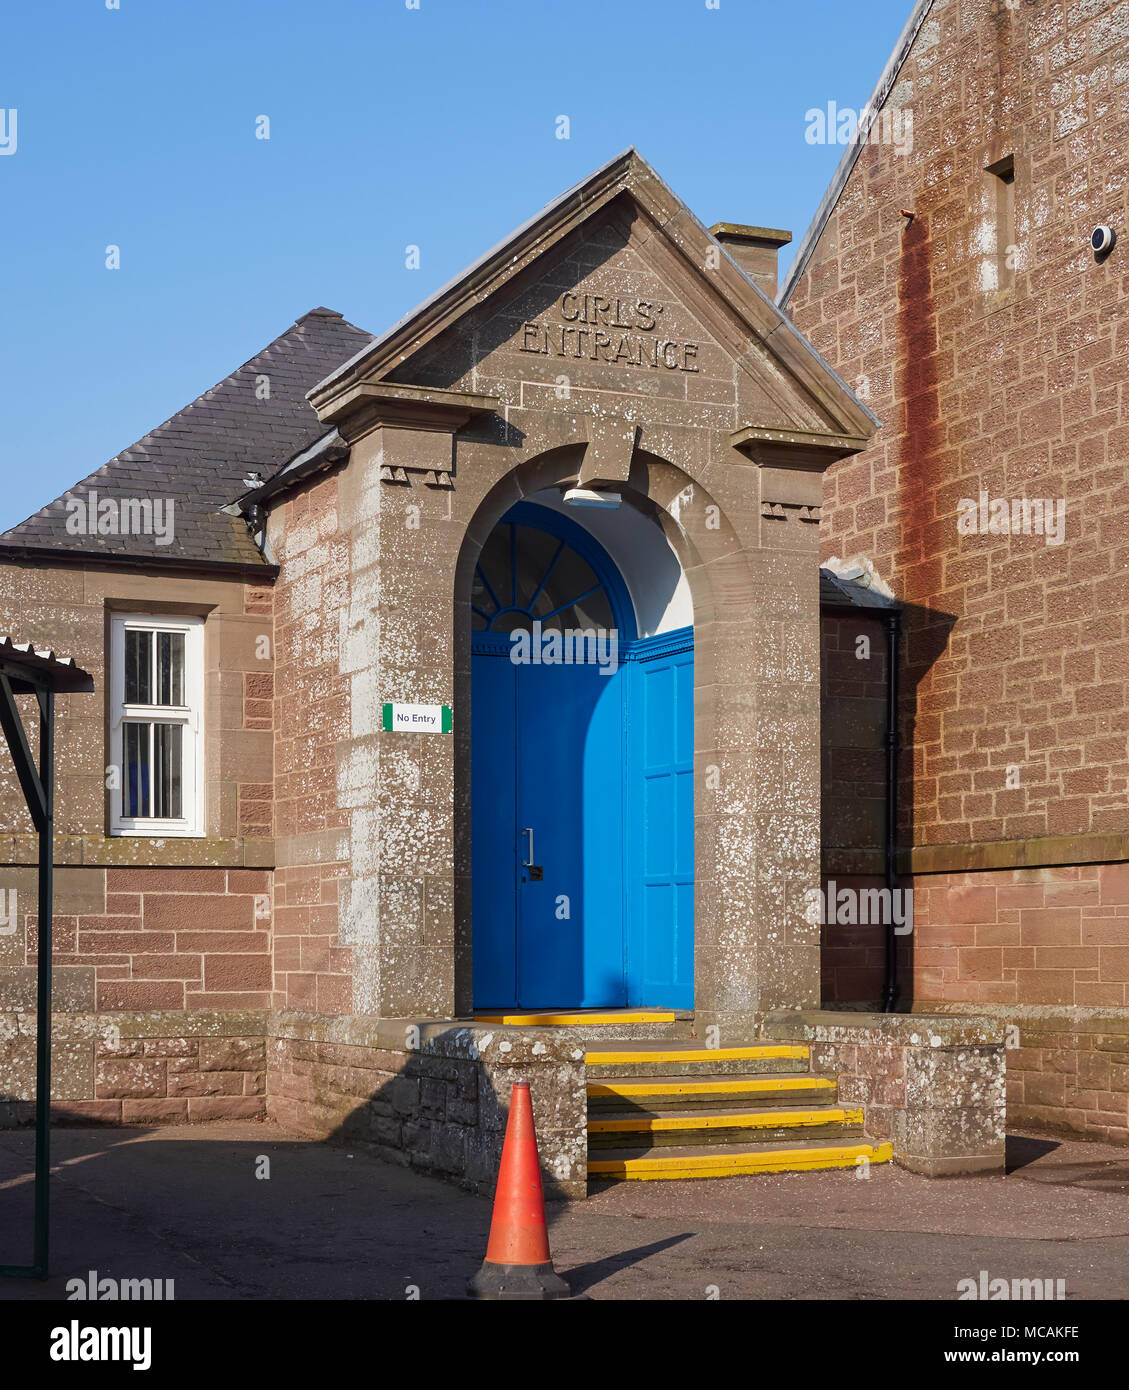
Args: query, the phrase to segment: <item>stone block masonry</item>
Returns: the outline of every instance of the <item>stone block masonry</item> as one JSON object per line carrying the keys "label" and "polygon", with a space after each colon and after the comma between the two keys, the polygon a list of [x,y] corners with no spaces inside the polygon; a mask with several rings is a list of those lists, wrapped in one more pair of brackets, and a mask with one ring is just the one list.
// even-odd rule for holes
{"label": "stone block masonry", "polygon": [[584,1044],[579,1035],[565,1029],[528,1032],[517,1028],[362,1018],[333,1018],[287,1011],[273,1015],[270,1041],[268,1115],[310,1134],[364,1144],[387,1160],[444,1177],[474,1192],[493,1191],[513,1082],[529,1081],[546,1195],[550,1198],[585,1197],[587,1188],[586,1157],[587,1146]]}
{"label": "stone block masonry", "polygon": [[[1129,766],[1124,509],[1129,448],[1129,289],[1124,258],[1096,261],[1087,243],[1094,224],[1129,222],[1129,18],[1116,0],[1010,5],[970,0],[934,0],[886,104],[914,112],[912,152],[875,142],[861,151],[787,304],[796,326],[865,397],[883,424],[864,451],[831,465],[824,477],[820,556],[866,556],[906,606],[899,793],[904,887],[914,889],[915,932],[899,941],[902,1005],[926,1012],[991,1014],[1020,1041],[1006,1051],[1010,1118],[1014,1124],[1123,1142],[1129,1122],[1124,1068],[1118,1063],[1129,1031]],[[824,853],[842,886],[868,887],[882,867],[866,860],[866,835],[875,850],[874,737],[862,680],[837,639],[824,644]],[[838,926],[824,933],[824,1005],[873,1003],[882,988],[882,934]],[[1060,538],[982,524],[981,498],[1065,504],[1065,533]],[[1010,160],[1011,228],[999,221],[1000,170]],[[977,526],[961,528],[962,498],[977,502]]]}
{"label": "stone block masonry", "polygon": [[[1129,347],[1129,287],[1121,243],[1108,261],[1096,262],[1087,242],[1095,223],[1129,224],[1129,20],[1116,0],[1009,5],[969,0],[936,0],[908,55],[888,104],[914,111],[913,152],[873,143],[862,150],[787,305],[797,327],[864,396],[884,425],[866,449],[831,466],[824,478],[821,557],[866,555],[909,608],[903,683],[903,731],[914,745],[902,768],[902,844],[939,845],[1084,834],[1129,835],[1129,752],[1124,714],[1129,698],[1124,618],[1128,597],[1124,525],[1129,419],[1125,364]],[[982,492],[1009,502],[1049,498],[1065,505],[1065,540],[1050,546],[1042,535],[958,531],[961,498],[979,501]],[[996,166],[1013,156],[1014,223],[1009,244],[998,244]]]}
{"label": "stone block masonry", "polygon": [[[1129,1009],[1063,1009],[1045,1006],[981,1006],[976,1013],[992,1015],[1004,1027],[1007,1038],[1007,1101],[1009,1125],[1016,1128],[1118,1143],[1129,1143]],[[962,1005],[941,1006],[954,1017],[963,1015]]]}
{"label": "stone block masonry", "polygon": [[[264,1009],[271,1003],[272,875],[267,869],[90,867],[63,869],[54,918],[54,964],[59,1006],[68,1011],[219,1009]],[[16,932],[8,939],[7,960],[0,956],[0,1008],[33,1008],[37,954],[36,916],[20,912]],[[9,872],[20,904],[35,905],[34,869]]]}
{"label": "stone block masonry", "polygon": [[[362,623],[349,621],[352,588],[349,538],[339,522],[340,475],[332,473],[310,480],[275,509],[271,542],[283,568],[275,589],[276,676],[275,693],[275,824],[276,846],[273,1005],[344,1015],[354,1009],[353,950],[341,927],[343,905],[347,910],[355,846],[350,824],[372,774],[371,766],[350,780],[351,690],[346,657]],[[371,826],[363,827],[359,842],[366,845],[376,838]]]}
{"label": "stone block masonry", "polygon": [[[62,695],[57,708],[55,861],[60,866],[214,865],[257,866],[271,863],[273,655],[273,593],[270,588],[215,576],[173,576],[142,570],[18,563],[0,560],[0,631],[18,640],[56,646],[94,676],[97,695]],[[205,839],[106,837],[108,808],[105,692],[108,688],[107,618],[112,614],[152,612],[194,615],[204,618]],[[0,887],[12,870],[35,862],[35,836],[17,781],[5,756],[0,762]],[[23,715],[34,747],[38,725],[34,699],[21,696]]]}
{"label": "stone block masonry", "polygon": [[[186,1013],[138,1012],[60,1013],[53,1014],[52,1121],[57,1124],[159,1125],[221,1119],[260,1119],[266,1114],[266,1012],[247,1011]],[[0,1013],[0,1129],[33,1123],[36,1068],[36,1014],[24,1010]]]}
{"label": "stone block masonry", "polygon": [[[906,874],[900,882],[914,891],[914,931],[898,942],[902,1005],[919,1014],[988,1015],[1007,1031],[1008,1115],[1012,1125],[1121,1143],[1129,1140],[1129,877],[1125,863]],[[825,927],[824,1004],[874,1007],[882,987],[883,932],[879,927]],[[840,887],[867,888],[876,880],[839,874]]]}
{"label": "stone block masonry", "polygon": [[840,1102],[865,1107],[867,1135],[893,1142],[895,1163],[929,1177],[1005,1171],[1005,1029],[1002,1021],[981,1017],[964,1017],[799,1011],[771,1014],[762,1022],[762,1036],[810,1043],[812,1072],[838,1077]]}
{"label": "stone block masonry", "polygon": [[[314,1138],[366,1145],[383,1159],[438,1176],[473,1191],[493,1191],[513,1082],[530,1082],[546,1193],[555,1199],[586,1196],[586,1097],[583,1041],[567,1029],[532,1033],[513,1028],[281,1012],[205,1011],[54,1013],[52,1116],[55,1124],[158,1125],[269,1117]],[[0,1128],[26,1126],[34,1122],[36,1014],[23,1009],[0,1013]]]}

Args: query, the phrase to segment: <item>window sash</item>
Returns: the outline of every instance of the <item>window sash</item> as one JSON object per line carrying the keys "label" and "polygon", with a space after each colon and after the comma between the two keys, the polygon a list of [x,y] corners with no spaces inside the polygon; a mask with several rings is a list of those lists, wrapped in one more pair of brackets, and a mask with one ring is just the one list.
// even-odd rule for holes
{"label": "window sash", "polygon": [[183,737],[184,725],[154,721],[122,720],[123,754],[121,775],[124,819],[176,821],[183,819],[183,794],[185,741]]}

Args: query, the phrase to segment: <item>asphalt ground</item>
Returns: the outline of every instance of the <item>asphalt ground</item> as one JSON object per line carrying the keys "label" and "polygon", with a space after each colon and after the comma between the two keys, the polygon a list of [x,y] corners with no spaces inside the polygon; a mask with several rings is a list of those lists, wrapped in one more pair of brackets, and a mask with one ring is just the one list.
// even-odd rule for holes
{"label": "asphalt ground", "polygon": [[[553,1258],[574,1292],[593,1300],[957,1300],[960,1279],[1063,1279],[1066,1299],[1113,1300],[1129,1297],[1129,1148],[1018,1135],[1009,1140],[1009,1176],[927,1180],[889,1165],[874,1166],[863,1180],[852,1170],[715,1180],[594,1185],[587,1201],[548,1207]],[[0,1277],[0,1301],[65,1299],[75,1277],[172,1279],[175,1300],[459,1299],[485,1253],[492,1203],[361,1151],[314,1142],[264,1122],[148,1129],[59,1129],[53,1135],[51,1278],[43,1282]],[[30,1259],[33,1133],[0,1131],[0,1263]]]}

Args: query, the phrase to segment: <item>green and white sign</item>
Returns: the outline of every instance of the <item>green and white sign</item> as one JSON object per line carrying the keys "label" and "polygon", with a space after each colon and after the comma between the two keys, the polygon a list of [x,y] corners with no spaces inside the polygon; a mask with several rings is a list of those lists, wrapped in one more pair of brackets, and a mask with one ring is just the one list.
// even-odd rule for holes
{"label": "green and white sign", "polygon": [[433,733],[450,733],[452,729],[452,711],[449,706],[400,703],[384,703],[382,725],[385,732]]}

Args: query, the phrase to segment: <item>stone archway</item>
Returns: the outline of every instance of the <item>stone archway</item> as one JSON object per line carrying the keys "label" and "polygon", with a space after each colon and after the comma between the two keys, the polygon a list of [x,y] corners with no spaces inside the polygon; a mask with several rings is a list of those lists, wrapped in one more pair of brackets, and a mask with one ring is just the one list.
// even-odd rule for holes
{"label": "stone archway", "polygon": [[[625,501],[662,528],[683,569],[691,589],[695,634],[694,849],[696,868],[694,927],[695,1013],[704,1021],[719,1019],[734,1024],[798,998],[814,1005],[819,941],[802,916],[802,891],[818,881],[818,709],[814,709],[807,755],[814,759],[814,775],[803,784],[815,791],[806,801],[783,785],[785,776],[797,771],[804,748],[786,743],[779,700],[785,639],[776,615],[765,610],[766,589],[758,585],[753,553],[702,479],[655,453],[633,450],[625,479],[592,478],[592,482],[616,486]],[[585,475],[583,445],[560,446],[522,461],[487,490],[465,526],[456,567],[453,619],[455,708],[470,709],[470,583],[481,548],[493,527],[515,502],[550,487],[566,487]],[[466,714],[456,723],[454,789],[456,1014],[469,1014],[473,1002],[471,889],[470,730]],[[818,673],[818,646],[807,654],[813,675]],[[769,838],[785,836],[783,852]]]}

